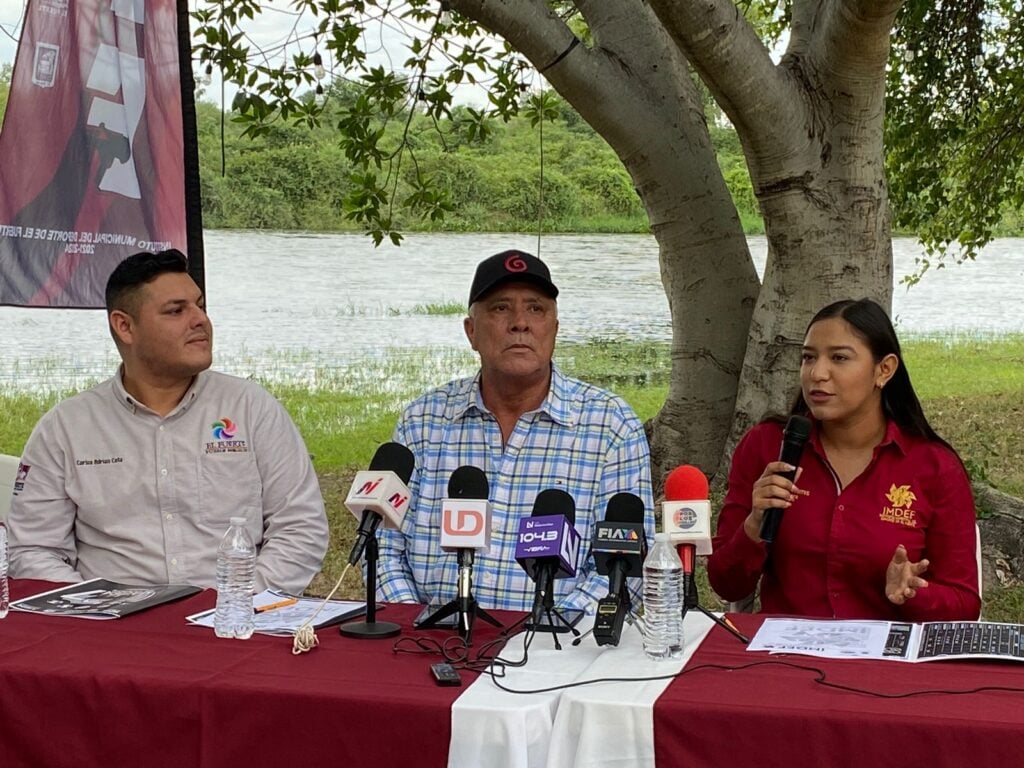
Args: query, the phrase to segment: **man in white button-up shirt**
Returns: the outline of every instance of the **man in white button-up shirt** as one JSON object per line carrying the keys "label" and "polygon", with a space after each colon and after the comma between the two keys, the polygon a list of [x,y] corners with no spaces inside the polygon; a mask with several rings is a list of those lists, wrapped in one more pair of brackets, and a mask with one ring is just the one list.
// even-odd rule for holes
{"label": "man in white button-up shirt", "polygon": [[24,449],[9,516],[12,574],[17,577],[69,582],[98,577],[134,583],[189,583],[205,587],[215,585],[216,548],[231,516],[244,515],[258,550],[255,585],[300,593],[320,568],[329,537],[318,481],[301,437],[282,405],[256,383],[207,370],[212,362],[212,328],[201,291],[187,273],[185,256],[173,250],[132,255],[114,270],[107,284],[106,300],[111,332],[123,362],[116,375],[97,387],[61,402],[39,421]]}

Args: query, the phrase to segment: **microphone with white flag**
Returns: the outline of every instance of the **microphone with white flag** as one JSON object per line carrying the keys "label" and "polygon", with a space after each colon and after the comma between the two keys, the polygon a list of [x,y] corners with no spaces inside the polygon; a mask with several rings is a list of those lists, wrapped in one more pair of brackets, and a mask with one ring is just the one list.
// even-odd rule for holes
{"label": "microphone with white flag", "polygon": [[360,522],[348,562],[352,565],[358,564],[369,540],[383,521],[386,528],[396,529],[400,527],[407,509],[410,493],[407,485],[411,476],[415,461],[413,454],[407,447],[395,442],[381,444],[374,455],[369,470],[357,472],[344,504]]}
{"label": "microphone with white flag", "polygon": [[671,472],[666,479],[664,493],[665,500],[662,505],[662,518],[663,528],[677,548],[683,567],[683,615],[690,609],[698,610],[742,642],[749,643],[749,639],[724,618],[713,613],[700,605],[695,579],[695,560],[697,555],[710,555],[712,551],[712,540],[710,526],[710,509],[707,478],[701,470],[689,465],[681,465]]}
{"label": "microphone with white flag", "polygon": [[712,540],[710,526],[710,508],[707,477],[699,469],[690,465],[681,465],[671,472],[666,479],[662,509],[663,530],[668,533],[672,542],[677,548],[683,566],[684,604],[686,608],[697,608],[697,593],[695,579],[695,559],[697,555],[710,555],[712,551]]}
{"label": "microphone with white flag", "polygon": [[442,519],[440,543],[443,550],[456,552],[459,566],[456,603],[459,634],[464,637],[470,637],[474,615],[484,614],[476,605],[472,592],[472,572],[476,550],[488,550],[490,546],[491,522],[488,500],[489,486],[485,473],[477,467],[465,465],[458,468],[451,475],[448,486],[448,497],[442,501]]}

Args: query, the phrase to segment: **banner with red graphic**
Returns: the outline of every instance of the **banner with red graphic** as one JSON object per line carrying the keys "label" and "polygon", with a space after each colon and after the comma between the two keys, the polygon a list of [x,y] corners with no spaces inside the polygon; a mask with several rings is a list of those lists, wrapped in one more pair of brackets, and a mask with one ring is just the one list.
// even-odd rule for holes
{"label": "banner with red graphic", "polygon": [[177,0],[29,0],[0,139],[0,305],[102,308],[105,283],[112,270],[127,254],[174,247],[187,252],[181,73],[179,63]]}

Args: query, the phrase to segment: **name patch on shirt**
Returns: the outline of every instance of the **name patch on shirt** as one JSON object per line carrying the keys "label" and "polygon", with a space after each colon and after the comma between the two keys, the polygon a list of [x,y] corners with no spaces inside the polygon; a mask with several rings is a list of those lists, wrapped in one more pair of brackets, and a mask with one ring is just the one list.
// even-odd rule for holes
{"label": "name patch on shirt", "polygon": [[111,457],[107,458],[101,458],[79,459],[75,461],[76,466],[85,466],[117,464],[122,463],[124,461],[123,457]]}
{"label": "name patch on shirt", "polygon": [[883,505],[880,521],[916,528],[916,511],[911,508],[916,497],[909,484],[899,486],[892,484],[889,491],[886,495],[889,505]]}

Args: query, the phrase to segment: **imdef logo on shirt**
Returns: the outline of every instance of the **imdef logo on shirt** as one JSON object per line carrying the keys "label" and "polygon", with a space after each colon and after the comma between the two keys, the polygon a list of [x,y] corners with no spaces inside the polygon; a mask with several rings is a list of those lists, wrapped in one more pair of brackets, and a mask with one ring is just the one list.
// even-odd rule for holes
{"label": "imdef logo on shirt", "polygon": [[13,492],[16,494],[23,489],[31,467],[29,465],[19,462],[19,463],[13,488]]}
{"label": "imdef logo on shirt", "polygon": [[916,528],[916,512],[911,507],[916,498],[909,485],[897,486],[893,483],[886,497],[892,506],[884,506],[880,517],[880,521]]}
{"label": "imdef logo on shirt", "polygon": [[215,442],[205,443],[205,454],[240,452],[249,452],[246,441],[233,439],[239,427],[229,418],[222,417],[211,425],[212,432]]}

